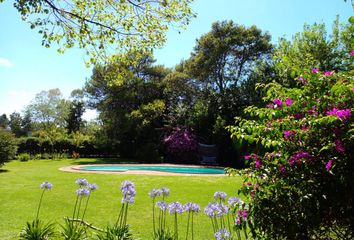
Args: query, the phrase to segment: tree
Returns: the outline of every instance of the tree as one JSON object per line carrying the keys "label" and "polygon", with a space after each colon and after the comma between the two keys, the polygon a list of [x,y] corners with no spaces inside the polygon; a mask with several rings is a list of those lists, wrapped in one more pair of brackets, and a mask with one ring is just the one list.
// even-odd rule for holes
{"label": "tree", "polygon": [[352,69],[354,66],[353,62],[350,58],[349,52],[354,48],[352,38],[354,31],[353,27],[349,24],[340,25],[338,16],[333,24],[332,33],[328,35],[325,24],[318,24],[316,23],[312,25],[305,24],[302,32],[296,33],[291,41],[281,39],[274,53],[273,59],[278,81],[289,86],[292,86],[294,77],[304,69],[309,68],[316,68],[321,71],[344,71]]}
{"label": "tree", "polygon": [[[104,133],[106,144],[110,146],[114,151],[118,151],[121,156],[129,157],[133,157],[142,152],[137,149],[147,146],[158,148],[156,146],[159,141],[159,132],[155,129],[163,127],[163,115],[165,111],[165,103],[163,97],[162,80],[170,71],[161,66],[152,66],[154,61],[150,55],[139,59],[138,64],[132,65],[121,62],[104,66],[95,66],[92,77],[86,82],[85,90],[88,97],[88,105],[97,109],[99,113],[99,117],[103,124],[102,128]],[[126,78],[118,84],[111,84],[106,81],[107,76],[114,78],[117,68],[125,72]]]}
{"label": "tree", "polygon": [[16,112],[12,112],[14,113],[10,114],[10,118],[9,125],[12,133],[15,134],[16,137],[19,137],[23,135],[22,133],[22,129],[21,125],[22,121],[22,117],[21,117],[20,113]]}
{"label": "tree", "polygon": [[85,106],[83,90],[77,89],[72,91],[71,96],[70,107],[69,111],[68,116],[66,119],[67,125],[66,127],[69,134],[75,132],[79,131],[82,127],[83,125],[83,121],[82,116],[85,111]]}
{"label": "tree", "polygon": [[0,128],[0,168],[4,163],[6,161],[12,159],[15,157],[17,150],[17,142],[15,137],[12,133],[7,130]]}
{"label": "tree", "polygon": [[92,0],[76,1],[72,0],[68,1],[56,0],[16,0],[14,5],[21,15],[23,20],[30,22],[31,28],[40,28],[39,32],[42,36],[42,45],[48,47],[55,42],[60,44],[59,52],[63,52],[67,48],[79,47],[86,49],[86,53],[90,56],[90,61],[95,62],[99,60],[106,62],[110,53],[121,53],[139,50],[151,51],[154,47],[160,47],[166,40],[166,32],[171,24],[177,27],[182,27],[186,26],[194,15],[189,6],[192,0],[163,0],[159,1],[141,0],[118,0],[96,1]]}
{"label": "tree", "polygon": [[68,101],[63,98],[60,91],[57,87],[56,89],[51,89],[47,91],[42,91],[36,95],[34,99],[31,102],[26,108],[25,112],[29,113],[32,121],[37,124],[37,128],[38,128],[44,131],[51,132],[53,128],[58,128],[56,127],[64,128],[66,124],[65,118],[67,118],[69,110],[69,106]]}
{"label": "tree", "polygon": [[211,31],[198,39],[197,44],[188,63],[191,76],[209,85],[218,92],[222,94],[229,88],[237,86],[248,77],[257,60],[268,58],[272,48],[270,41],[270,34],[264,33],[255,26],[247,27],[240,25],[235,25],[232,21],[214,22]]}
{"label": "tree", "polygon": [[9,121],[6,115],[7,114],[2,114],[0,117],[0,128],[6,129],[8,127]]}

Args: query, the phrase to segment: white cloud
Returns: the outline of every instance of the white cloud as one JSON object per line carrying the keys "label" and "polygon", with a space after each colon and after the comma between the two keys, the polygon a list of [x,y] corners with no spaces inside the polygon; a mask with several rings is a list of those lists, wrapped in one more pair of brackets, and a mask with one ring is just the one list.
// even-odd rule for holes
{"label": "white cloud", "polygon": [[9,60],[5,58],[1,58],[0,56],[0,66],[7,67],[9,68],[14,66],[12,62]]}

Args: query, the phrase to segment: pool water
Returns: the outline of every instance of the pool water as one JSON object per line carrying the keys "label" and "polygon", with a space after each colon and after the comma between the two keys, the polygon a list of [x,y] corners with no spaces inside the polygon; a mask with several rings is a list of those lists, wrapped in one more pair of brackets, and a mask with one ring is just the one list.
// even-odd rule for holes
{"label": "pool water", "polygon": [[216,168],[192,167],[187,167],[165,166],[135,166],[131,165],[123,166],[109,165],[105,165],[103,166],[86,166],[80,167],[80,170],[93,171],[124,171],[135,170],[156,171],[169,172],[176,173],[197,174],[225,174],[225,170]]}

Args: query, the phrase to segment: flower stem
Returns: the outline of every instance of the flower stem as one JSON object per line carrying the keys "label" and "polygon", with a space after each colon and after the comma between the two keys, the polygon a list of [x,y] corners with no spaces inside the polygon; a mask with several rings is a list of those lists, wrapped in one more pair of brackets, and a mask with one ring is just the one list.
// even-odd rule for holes
{"label": "flower stem", "polygon": [[45,190],[46,189],[43,189],[40,199],[39,204],[37,209],[36,220],[38,220],[40,209],[43,197]]}
{"label": "flower stem", "polygon": [[81,219],[83,220],[87,209],[89,200],[91,195],[89,195],[86,202],[83,214]]}
{"label": "flower stem", "polygon": [[153,221],[153,227],[154,237],[156,235],[155,222],[155,209],[154,211],[155,207],[155,200],[153,197],[152,204],[153,202],[152,207]]}
{"label": "flower stem", "polygon": [[190,210],[188,214],[187,227],[186,236],[186,240],[188,240],[189,226],[191,212]]}

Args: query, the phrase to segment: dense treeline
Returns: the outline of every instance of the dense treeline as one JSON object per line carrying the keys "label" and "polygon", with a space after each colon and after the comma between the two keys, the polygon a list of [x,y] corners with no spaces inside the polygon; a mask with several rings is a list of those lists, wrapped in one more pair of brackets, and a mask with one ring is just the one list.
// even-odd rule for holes
{"label": "dense treeline", "polygon": [[[135,61],[117,62],[106,65],[96,65],[82,90],[75,90],[69,99],[64,99],[59,89],[43,91],[37,95],[21,114],[15,112],[8,117],[4,115],[0,116],[0,127],[2,132],[11,131],[18,141],[19,152],[24,152],[32,154],[63,153],[70,155],[74,152],[87,156],[92,155],[129,157],[148,162],[159,161],[198,162],[196,143],[217,144],[219,164],[242,167],[241,156],[251,151],[254,146],[232,142],[230,134],[224,127],[234,124],[234,116],[242,116],[244,108],[251,105],[262,106],[263,89],[261,85],[273,81],[288,87],[294,86],[294,78],[302,69],[315,67],[322,71],[330,70],[339,71],[353,68],[348,53],[352,48],[351,44],[352,30],[349,25],[340,25],[338,19],[334,22],[331,35],[327,34],[325,24],[305,25],[303,32],[297,34],[290,40],[280,39],[277,45],[272,45],[270,34],[259,29],[255,26],[247,27],[228,21],[214,23],[210,32],[203,35],[198,39],[190,57],[172,68],[154,64],[153,55],[132,54],[126,57]],[[98,110],[98,119],[88,122],[81,117],[87,108]],[[180,144],[179,153],[169,150],[171,144]]]}

